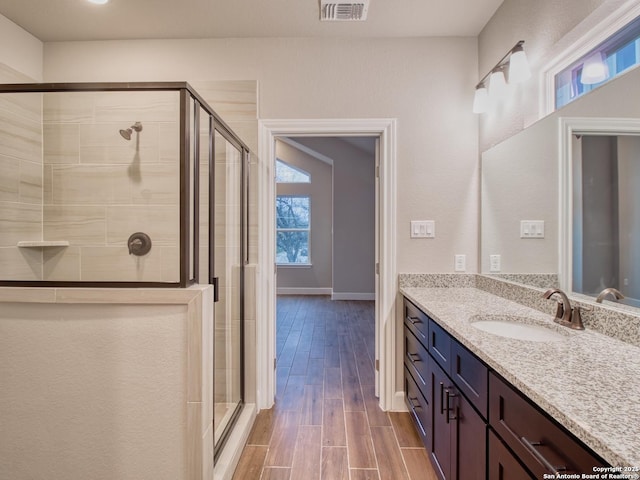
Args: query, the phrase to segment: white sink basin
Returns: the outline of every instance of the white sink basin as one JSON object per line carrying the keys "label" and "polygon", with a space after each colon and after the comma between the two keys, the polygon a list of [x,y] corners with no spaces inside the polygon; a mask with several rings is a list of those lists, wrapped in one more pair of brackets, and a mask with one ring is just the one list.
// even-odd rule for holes
{"label": "white sink basin", "polygon": [[569,336],[568,332],[563,332],[559,326],[551,325],[542,325],[527,317],[512,316],[506,315],[479,315],[471,318],[471,325],[475,328],[496,335],[508,338],[536,342],[545,342],[566,340]]}

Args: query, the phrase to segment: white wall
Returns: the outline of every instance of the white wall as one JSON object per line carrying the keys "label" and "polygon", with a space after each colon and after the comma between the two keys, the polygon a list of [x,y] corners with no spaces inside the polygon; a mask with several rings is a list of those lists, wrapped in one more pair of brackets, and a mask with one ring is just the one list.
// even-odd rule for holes
{"label": "white wall", "polygon": [[[45,45],[44,77],[49,82],[80,81],[99,81],[257,79],[259,86],[259,118],[398,118],[398,220],[397,265],[400,272],[452,272],[455,253],[465,253],[470,272],[477,263],[477,220],[478,186],[477,119],[470,109],[477,75],[476,38],[349,39],[343,38],[247,39],[49,43]],[[437,238],[429,241],[409,240],[409,223],[410,219],[434,219],[437,225]]]}
{"label": "white wall", "polygon": [[[0,15],[0,64],[4,64],[14,70],[28,77],[33,81],[39,82],[42,81],[43,69],[43,43],[35,37],[2,15]],[[26,81],[23,79],[16,79],[15,82]]]}
{"label": "white wall", "polygon": [[624,2],[624,0],[546,0],[529,1],[524,0],[505,0],[479,35],[478,40],[478,81],[520,40],[525,40],[525,50],[531,65],[532,77],[524,83],[517,85],[501,105],[480,116],[480,133],[479,137],[480,151],[484,151],[490,147],[520,131],[538,118],[538,76],[542,67],[550,61],[552,57],[568,46],[604,18],[610,12]]}

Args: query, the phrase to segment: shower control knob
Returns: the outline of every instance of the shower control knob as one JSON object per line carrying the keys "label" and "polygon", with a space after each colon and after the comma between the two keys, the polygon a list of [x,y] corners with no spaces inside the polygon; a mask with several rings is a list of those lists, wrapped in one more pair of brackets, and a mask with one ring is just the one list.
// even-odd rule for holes
{"label": "shower control knob", "polygon": [[129,238],[127,243],[130,256],[131,255],[142,256],[148,253],[151,249],[152,243],[150,237],[146,234],[142,232],[137,232],[132,234]]}

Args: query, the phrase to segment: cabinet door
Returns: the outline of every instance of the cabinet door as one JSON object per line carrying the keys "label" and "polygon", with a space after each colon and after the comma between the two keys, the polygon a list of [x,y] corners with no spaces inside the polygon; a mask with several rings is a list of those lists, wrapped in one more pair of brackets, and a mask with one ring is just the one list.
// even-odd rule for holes
{"label": "cabinet door", "polygon": [[429,341],[428,348],[431,355],[441,366],[444,371],[448,374],[450,373],[451,337],[445,330],[432,320],[429,321]]}
{"label": "cabinet door", "polygon": [[486,424],[482,418],[475,410],[464,396],[457,392],[454,397],[449,396],[451,409],[450,420],[453,431],[452,442],[452,478],[459,480],[486,480],[486,433],[487,429]]}
{"label": "cabinet door", "polygon": [[488,472],[488,480],[519,480],[534,479],[512,454],[503,444],[491,429],[489,432],[489,449]]}
{"label": "cabinet door", "polygon": [[432,415],[431,422],[432,429],[431,436],[431,446],[429,454],[436,473],[441,480],[447,480],[451,478],[451,462],[452,458],[451,443],[451,420],[448,415],[445,392],[453,390],[451,382],[444,372],[436,362],[431,361],[429,364],[429,378],[431,397],[431,411]]}
{"label": "cabinet door", "polygon": [[557,471],[569,474],[593,473],[593,466],[601,466],[605,464],[577,440],[535,407],[520,393],[492,372],[490,376],[489,391],[489,417],[491,426],[514,453],[537,478],[541,478],[546,474],[553,474]]}

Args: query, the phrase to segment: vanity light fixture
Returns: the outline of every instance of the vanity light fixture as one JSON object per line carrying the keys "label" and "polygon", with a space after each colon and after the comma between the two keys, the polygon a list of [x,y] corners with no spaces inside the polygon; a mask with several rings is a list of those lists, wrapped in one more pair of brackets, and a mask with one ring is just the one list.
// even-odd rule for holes
{"label": "vanity light fixture", "polygon": [[90,3],[98,5],[102,5],[108,3],[109,0],[88,0]]}
{"label": "vanity light fixture", "polygon": [[[504,56],[480,81],[476,86],[473,108],[474,113],[483,113],[488,110],[490,102],[499,99],[505,95],[509,84],[519,83],[524,81],[531,76],[529,65],[523,48],[524,40],[521,40],[511,49]],[[508,78],[505,78],[505,71],[508,66]]]}
{"label": "vanity light fixture", "polygon": [[583,84],[595,84],[605,81],[609,76],[609,71],[605,55],[600,51],[596,51],[584,60],[580,82]]}

